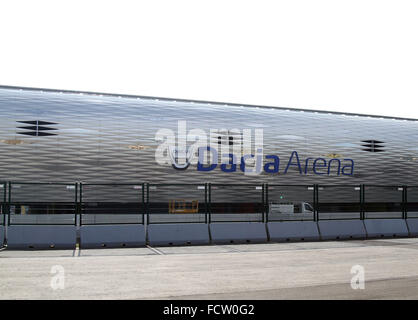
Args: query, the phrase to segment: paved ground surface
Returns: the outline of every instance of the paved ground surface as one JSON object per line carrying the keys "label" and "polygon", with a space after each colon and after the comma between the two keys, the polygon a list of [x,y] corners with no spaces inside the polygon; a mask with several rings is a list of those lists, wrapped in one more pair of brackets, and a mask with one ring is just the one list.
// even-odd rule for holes
{"label": "paved ground surface", "polygon": [[[22,251],[0,250],[0,299],[7,299],[418,299],[418,239],[401,239],[302,243],[230,245],[120,249],[74,250]],[[352,290],[351,285],[351,269],[353,265],[362,265],[365,271],[365,290]],[[57,274],[50,270],[64,271],[64,282],[57,280]],[[63,283],[64,289],[52,289],[51,282],[56,287]]]}

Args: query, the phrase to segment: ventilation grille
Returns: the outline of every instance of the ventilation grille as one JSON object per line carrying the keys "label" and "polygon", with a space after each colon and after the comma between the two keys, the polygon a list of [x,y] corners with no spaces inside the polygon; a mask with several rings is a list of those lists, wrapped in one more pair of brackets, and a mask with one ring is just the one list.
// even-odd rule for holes
{"label": "ventilation grille", "polygon": [[57,128],[49,127],[52,125],[56,125],[57,123],[42,121],[36,120],[32,120],[34,121],[16,121],[19,123],[26,124],[26,126],[19,126],[18,129],[22,129],[25,131],[21,131],[17,132],[19,134],[33,136],[50,136],[57,135],[56,133],[50,132],[56,130],[57,130]]}
{"label": "ventilation grille", "polygon": [[243,139],[242,132],[233,130],[221,129],[215,132],[211,132],[210,141],[211,145],[217,149],[218,155],[218,164],[220,164],[227,160],[228,162],[230,158],[224,159],[222,154],[228,154],[232,153],[236,155],[234,156],[240,157],[242,153]]}
{"label": "ventilation grille", "polygon": [[385,146],[384,145],[383,146],[384,142],[376,140],[364,140],[360,142],[365,143],[361,145],[363,146],[362,150],[364,151],[373,152],[384,152],[385,150],[384,151]]}

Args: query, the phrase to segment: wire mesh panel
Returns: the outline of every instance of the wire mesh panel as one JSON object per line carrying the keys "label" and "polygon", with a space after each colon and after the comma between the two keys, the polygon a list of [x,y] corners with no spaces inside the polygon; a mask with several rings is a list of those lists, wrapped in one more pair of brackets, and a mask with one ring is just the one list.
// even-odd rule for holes
{"label": "wire mesh panel", "polygon": [[408,186],[407,191],[407,205],[406,203],[407,217],[410,218],[418,218],[418,186]]}
{"label": "wire mesh panel", "polygon": [[243,185],[221,184],[212,184],[210,187],[210,222],[264,222],[264,189],[262,185]]}
{"label": "wire mesh panel", "polygon": [[364,193],[364,210],[366,219],[381,218],[402,218],[403,214],[402,210],[403,196],[403,187],[393,186],[365,186]]}
{"label": "wire mesh panel", "polygon": [[361,190],[360,186],[318,186],[318,219],[321,220],[348,219],[360,219],[361,206],[360,202]]}
{"label": "wire mesh panel", "polygon": [[31,225],[75,225],[76,222],[77,184],[51,183],[9,183],[9,203],[10,207],[9,222],[10,225],[26,224]]}
{"label": "wire mesh panel", "polygon": [[85,225],[110,224],[143,224],[145,211],[145,192],[143,184],[82,184],[80,187],[81,211],[81,217],[80,224]]}
{"label": "wire mesh panel", "polygon": [[206,194],[207,192],[205,183],[204,184],[150,184],[148,187],[148,224],[175,223],[207,223],[207,218]]}
{"label": "wire mesh panel", "polygon": [[268,191],[266,197],[267,201],[267,217],[268,221],[314,221],[314,186],[301,186],[279,185],[268,185],[267,189]]}

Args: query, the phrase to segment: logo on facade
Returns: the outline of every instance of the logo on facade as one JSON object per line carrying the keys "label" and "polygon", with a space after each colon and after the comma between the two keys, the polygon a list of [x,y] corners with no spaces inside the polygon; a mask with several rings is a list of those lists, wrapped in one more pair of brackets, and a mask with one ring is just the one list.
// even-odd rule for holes
{"label": "logo on facade", "polygon": [[[174,169],[181,170],[186,170],[194,159],[195,153],[194,146],[186,147],[186,149],[179,149],[178,147],[172,146],[168,146],[168,153],[170,157],[171,163]],[[183,154],[185,155],[184,160],[185,161],[180,162],[178,157]]]}
{"label": "logo on facade", "polygon": [[272,154],[264,155],[263,129],[210,129],[208,134],[202,129],[187,130],[186,121],[178,121],[177,135],[170,129],[159,129],[154,138],[160,143],[155,152],[155,160],[160,165],[170,165],[177,170],[186,170],[192,165],[196,165],[196,171],[209,172],[218,169],[224,172],[233,172],[240,171],[247,175],[257,175],[263,172],[270,174],[286,174],[293,171],[301,175],[311,173],[318,175],[345,175],[350,176],[354,174],[354,160],[347,158],[340,159],[334,156],[329,160],[323,157],[301,157],[298,152],[294,150],[285,158]]}

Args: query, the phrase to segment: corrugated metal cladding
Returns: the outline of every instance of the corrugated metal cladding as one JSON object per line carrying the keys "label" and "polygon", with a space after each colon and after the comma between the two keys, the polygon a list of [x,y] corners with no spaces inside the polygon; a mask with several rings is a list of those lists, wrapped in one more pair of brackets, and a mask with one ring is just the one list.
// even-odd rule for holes
{"label": "corrugated metal cladding", "polygon": [[[10,181],[103,182],[198,183],[206,182],[219,183],[259,183],[264,182],[282,184],[375,184],[388,185],[395,184],[418,185],[418,121],[289,110],[213,104],[194,102],[140,98],[24,90],[0,88],[0,179]],[[229,173],[222,172],[219,167],[209,172],[198,172],[194,164],[182,172],[169,166],[158,165],[155,160],[155,151],[159,143],[155,139],[155,134],[159,128],[168,128],[177,133],[177,120],[187,120],[187,129],[224,129],[224,135],[233,129],[249,129],[262,128],[264,132],[264,154],[279,155],[281,164],[279,174],[262,174],[252,177],[246,176],[239,170]],[[291,167],[287,174],[282,174],[292,151],[297,151],[303,168],[306,158],[344,159],[349,158],[355,161],[354,175],[350,176],[334,174],[317,175],[312,172],[312,161],[306,174],[300,174],[296,167]]]}

